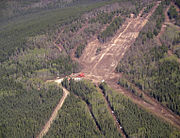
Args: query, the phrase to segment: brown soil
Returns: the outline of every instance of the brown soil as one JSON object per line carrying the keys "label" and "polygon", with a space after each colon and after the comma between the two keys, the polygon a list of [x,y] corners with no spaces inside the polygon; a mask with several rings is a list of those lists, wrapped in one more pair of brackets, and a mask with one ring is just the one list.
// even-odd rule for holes
{"label": "brown soil", "polygon": [[110,81],[106,82],[114,89],[119,92],[126,96],[133,101],[133,102],[141,107],[142,107],[159,117],[165,120],[175,126],[179,129],[180,129],[180,117],[165,107],[163,106],[158,102],[143,92],[142,91],[143,95],[143,98],[146,100],[144,100],[141,98],[129,92],[118,85],[117,84],[117,83]]}
{"label": "brown soil", "polygon": [[[178,15],[180,13],[179,8],[176,6],[178,5],[176,5],[172,2],[171,3],[166,9],[164,13],[165,15],[165,21],[162,26],[160,32],[156,38],[158,44],[161,45],[162,45],[161,40],[160,42],[160,38],[164,33],[165,31],[167,26],[169,25],[174,26],[179,30],[180,30],[180,27],[172,23],[169,18],[168,13],[169,8],[173,5],[174,6],[175,6],[175,7],[178,12]],[[172,56],[173,54],[174,53],[170,50],[168,50],[168,56]],[[179,57],[177,61],[178,61],[179,64],[180,62],[180,58]]]}
{"label": "brown soil", "polygon": [[63,28],[61,32],[57,34],[57,38],[53,41],[53,44],[57,47],[60,52],[65,49],[63,47],[63,46],[60,45],[62,44],[57,44],[57,42],[61,35],[64,30]]}
{"label": "brown soil", "polygon": [[[168,56],[170,56],[174,55],[172,51],[170,50],[168,50]],[[180,65],[180,58],[177,58],[177,61]]]}
{"label": "brown soil", "polygon": [[[136,39],[137,38],[139,33],[144,26],[147,22],[149,18],[155,10],[159,4],[157,1],[157,5],[153,7],[151,11],[148,15],[144,15],[142,18],[141,15],[140,15],[135,18],[131,18],[127,19],[120,29],[116,35],[110,42],[103,44],[99,43],[98,39],[97,38],[89,43],[86,47],[82,55],[79,59],[80,63],[84,65],[84,69],[81,71],[88,75],[95,76],[99,76],[104,80],[110,77],[111,77],[112,70],[113,71],[114,71],[119,61],[124,55],[130,46]],[[101,52],[97,55],[96,56],[96,51],[99,46],[101,46]]]}
{"label": "brown soil", "polygon": [[[158,6],[159,2],[156,3],[156,4],[148,14],[141,17],[141,14],[135,18],[131,18],[127,19],[115,36],[110,42],[103,44],[99,43],[98,39],[94,39],[93,41],[89,42],[84,51],[84,52],[80,58],[79,61],[83,66],[82,72],[85,73],[86,79],[91,79],[94,83],[98,83],[104,80],[113,88],[128,97],[135,103],[144,108],[148,110],[152,113],[161,118],[169,122],[173,125],[180,129],[180,117],[175,114],[165,107],[163,106],[148,95],[145,95],[147,101],[144,100],[125,90],[121,88],[116,83],[120,75],[115,73],[114,72],[115,69],[118,63],[130,46],[135,41],[138,36],[139,33],[144,26],[147,22],[149,18]],[[101,51],[97,56],[96,53],[96,49],[100,46],[102,50]]]}
{"label": "brown soil", "polygon": [[[127,19],[115,36],[110,42],[103,44],[99,43],[98,39],[97,38],[88,43],[82,55],[79,59],[76,59],[79,63],[83,65],[83,67],[82,72],[85,73],[85,78],[91,80],[95,83],[97,84],[104,80],[106,81],[108,85],[109,85],[118,92],[119,92],[126,96],[136,104],[141,107],[149,111],[160,118],[165,120],[173,125],[179,129],[180,129],[180,117],[175,114],[152,98],[150,97],[142,91],[140,91],[145,99],[145,100],[122,88],[117,84],[118,78],[122,75],[120,74],[113,73],[118,63],[130,46],[131,46],[138,36],[141,30],[147,22],[149,18],[153,13],[158,6],[160,2],[158,1],[156,4],[148,14],[141,17],[142,11],[140,13],[136,18],[130,17],[132,18]],[[64,102],[64,101],[69,93],[66,89],[63,88],[64,93],[62,98],[57,106],[53,112],[50,118],[39,135],[38,134],[38,138],[43,136],[47,133],[49,129],[51,124],[56,117],[59,109],[61,108]],[[115,116],[112,113],[112,111],[106,99],[105,99],[108,105],[109,110],[113,116],[114,120],[117,120]],[[96,51],[99,46],[101,46],[101,51],[97,56]],[[123,137],[125,137],[125,135],[121,132]],[[115,124],[118,126],[119,128],[119,124]],[[120,131],[122,130],[117,129]],[[82,30],[85,28],[81,29]]]}
{"label": "brown soil", "polygon": [[63,104],[69,93],[69,91],[68,91],[63,87],[62,86],[63,91],[63,95],[58,104],[51,115],[51,116],[41,131],[37,137],[37,138],[41,138],[46,135],[46,134],[51,126],[51,125],[57,116],[58,114],[58,112],[61,108]]}
{"label": "brown soil", "polygon": [[[78,46],[77,44],[71,51],[70,56],[72,59],[73,60],[78,61],[76,62],[80,63],[78,59],[78,58],[75,57],[75,52]],[[78,35],[84,31],[84,28],[85,30],[88,26],[89,25],[87,21],[85,24],[75,35]],[[96,36],[94,36],[89,40],[86,41],[91,42],[95,40],[96,38]],[[107,24],[103,26],[101,30],[102,31],[106,29],[109,24]],[[117,17],[119,16],[114,16],[112,20],[112,21]]]}
{"label": "brown soil", "polygon": [[159,45],[162,45],[160,40],[160,36],[162,36],[162,35],[165,31],[168,23],[170,23],[169,17],[168,14],[167,14],[169,9],[171,5],[169,5],[166,9],[164,13],[165,17],[165,21],[162,25],[160,32],[156,38],[157,41]]}

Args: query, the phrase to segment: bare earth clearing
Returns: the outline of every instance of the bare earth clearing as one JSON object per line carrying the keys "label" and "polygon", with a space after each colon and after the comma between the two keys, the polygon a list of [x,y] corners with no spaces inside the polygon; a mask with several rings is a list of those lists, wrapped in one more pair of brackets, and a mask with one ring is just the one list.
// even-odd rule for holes
{"label": "bare earth clearing", "polygon": [[[148,14],[141,17],[141,13],[135,18],[130,17],[132,18],[127,19],[120,29],[115,37],[108,43],[103,44],[99,43],[98,39],[96,39],[90,42],[85,49],[79,61],[83,66],[85,68],[81,71],[85,73],[86,78],[91,80],[95,83],[98,83],[104,80],[113,88],[119,92],[120,92],[131,99],[132,101],[142,107],[151,112],[157,116],[169,122],[175,126],[180,129],[180,117],[176,115],[168,109],[167,108],[163,106],[152,98],[145,94],[146,99],[148,99],[148,102],[147,102],[131,93],[126,91],[116,84],[117,81],[120,76],[119,74],[114,73],[114,71],[119,61],[123,57],[125,53],[133,42],[135,41],[138,36],[139,33],[144,26],[147,22],[149,18],[153,13],[158,6],[160,2],[157,2],[156,4]],[[101,47],[101,52],[97,55],[96,56],[96,51],[98,47]]]}
{"label": "bare earth clearing", "polygon": [[[82,72],[86,73],[89,77],[98,76],[100,81],[101,80],[105,80],[111,77],[113,72],[111,71],[114,71],[119,61],[124,55],[130,46],[136,39],[138,37],[139,33],[144,26],[147,22],[149,18],[158,6],[160,2],[157,2],[156,6],[154,6],[150,13],[141,17],[142,12],[135,18],[132,17],[126,20],[119,31],[118,31],[116,36],[109,42],[104,44],[102,44],[96,39],[90,42],[85,49],[79,61],[83,64],[84,68]],[[96,56],[96,51],[98,47],[101,47],[101,52],[97,55]]]}
{"label": "bare earth clearing", "polygon": [[[154,12],[160,3],[159,0],[154,7],[153,7],[149,13],[141,17],[143,10],[140,13],[136,18],[128,18],[110,42],[103,44],[100,43],[97,38],[88,43],[82,55],[79,60],[73,57],[71,57],[83,65],[82,73],[85,73],[85,78],[93,81],[94,83],[99,84],[104,79],[112,88],[126,96],[139,106],[149,111],[153,114],[167,121],[179,129],[180,129],[180,117],[175,114],[152,98],[148,96],[148,95],[141,91],[143,94],[145,100],[131,93],[120,87],[117,83],[118,79],[122,74],[116,74],[114,71],[119,61],[123,57],[125,53],[128,49],[134,42],[138,36],[141,30],[148,21],[151,16]],[[64,94],[56,108],[54,110],[50,118],[39,135],[38,134],[38,138],[43,137],[48,131],[53,121],[56,117],[66,98],[69,93],[66,89],[63,88]],[[117,120],[110,107],[105,97],[104,97],[108,105],[108,108],[112,115],[115,122]],[[117,128],[121,133],[124,138],[125,136],[120,127],[120,123],[116,122]],[[98,55],[96,53],[97,47],[102,49]],[[161,30],[161,33],[165,31],[165,23]],[[58,83],[58,79],[54,81]],[[168,6],[167,10],[170,8]],[[157,39],[159,40],[159,35]],[[61,51],[61,48],[58,49]]]}

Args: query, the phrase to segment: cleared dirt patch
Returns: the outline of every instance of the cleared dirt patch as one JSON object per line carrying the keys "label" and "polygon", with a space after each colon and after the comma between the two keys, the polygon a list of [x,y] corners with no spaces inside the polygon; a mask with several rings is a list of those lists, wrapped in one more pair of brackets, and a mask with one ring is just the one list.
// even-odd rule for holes
{"label": "cleared dirt patch", "polygon": [[[160,2],[157,2],[156,6],[153,7],[149,14],[145,14],[142,18],[140,13],[136,18],[132,18],[127,19],[115,36],[110,42],[103,44],[102,44],[96,39],[90,42],[86,47],[84,51],[84,52],[79,60],[80,63],[83,64],[84,68],[82,71],[83,72],[90,75],[100,76],[104,77],[106,74],[109,79],[109,74],[111,74],[115,69],[119,61],[124,55],[130,46],[135,41],[139,34],[139,33],[144,26],[147,22],[149,18],[158,6]],[[100,52],[97,56],[96,51],[99,46],[100,46],[102,50]]]}
{"label": "cleared dirt patch", "polygon": [[[115,36],[110,42],[103,44],[99,43],[98,39],[95,39],[88,44],[85,49],[84,52],[80,58],[79,61],[83,66],[85,68],[81,71],[85,73],[86,78],[91,80],[95,83],[98,83],[104,80],[113,88],[119,92],[120,92],[128,97],[135,103],[151,112],[157,116],[169,122],[175,126],[180,129],[180,117],[171,112],[171,111],[160,104],[153,99],[146,95],[148,100],[151,102],[147,102],[131,93],[123,89],[118,85],[117,86],[117,81],[120,76],[119,74],[114,73],[114,71],[119,61],[124,55],[125,53],[128,49],[134,42],[138,36],[141,30],[147,22],[156,9],[160,3],[161,2],[157,2],[155,6],[153,7],[149,13],[141,17],[141,11],[140,14],[135,18],[130,17],[132,18],[127,19]],[[99,46],[102,49],[98,55],[97,56],[96,51]]]}

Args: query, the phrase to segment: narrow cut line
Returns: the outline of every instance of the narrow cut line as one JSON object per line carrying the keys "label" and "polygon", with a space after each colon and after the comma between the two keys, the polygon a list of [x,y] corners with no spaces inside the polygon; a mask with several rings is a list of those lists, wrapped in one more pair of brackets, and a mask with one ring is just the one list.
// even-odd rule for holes
{"label": "narrow cut line", "polygon": [[118,130],[122,136],[124,138],[128,137],[127,136],[126,133],[120,123],[116,117],[112,108],[109,101],[108,101],[103,92],[102,89],[98,88],[98,89],[101,93],[103,95],[104,101],[105,101],[107,106],[108,106],[108,109],[113,118],[114,121],[116,125]]}

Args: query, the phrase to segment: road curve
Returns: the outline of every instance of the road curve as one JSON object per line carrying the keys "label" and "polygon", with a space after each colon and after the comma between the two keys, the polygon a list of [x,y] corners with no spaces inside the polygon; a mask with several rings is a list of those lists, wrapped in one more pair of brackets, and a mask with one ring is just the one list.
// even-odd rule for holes
{"label": "road curve", "polygon": [[69,93],[69,91],[68,91],[63,87],[62,86],[63,91],[63,95],[58,104],[55,108],[49,119],[46,123],[43,128],[39,134],[36,138],[41,138],[46,135],[46,134],[51,126],[51,125],[57,116],[58,114],[58,112],[61,108],[63,104]]}

